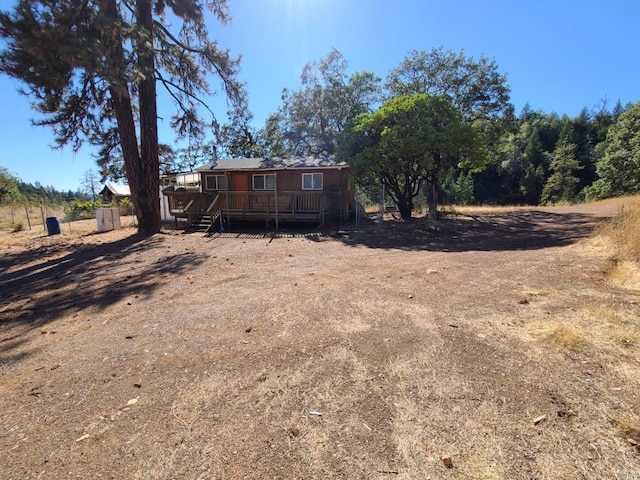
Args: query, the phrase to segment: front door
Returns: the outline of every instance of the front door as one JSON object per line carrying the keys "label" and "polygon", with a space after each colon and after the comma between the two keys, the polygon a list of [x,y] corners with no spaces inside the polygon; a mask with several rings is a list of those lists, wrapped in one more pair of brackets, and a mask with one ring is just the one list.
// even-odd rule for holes
{"label": "front door", "polygon": [[249,191],[249,174],[243,173],[235,173],[233,179],[233,190],[236,191],[246,192]]}
{"label": "front door", "polygon": [[[250,176],[246,173],[235,173],[233,177],[233,192],[249,192],[249,182]],[[244,209],[248,208],[248,193],[244,195],[241,194],[236,196],[236,204],[233,208]]]}

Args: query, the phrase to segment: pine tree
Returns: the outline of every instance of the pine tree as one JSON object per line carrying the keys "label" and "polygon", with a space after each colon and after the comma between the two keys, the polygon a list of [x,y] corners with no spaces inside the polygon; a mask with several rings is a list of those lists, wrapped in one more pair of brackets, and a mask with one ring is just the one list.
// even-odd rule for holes
{"label": "pine tree", "polygon": [[[70,145],[77,150],[84,141],[100,146],[100,157],[122,156],[141,233],[152,234],[160,230],[159,189],[159,156],[157,123],[156,84],[167,90],[178,109],[171,122],[179,135],[197,137],[203,134],[204,125],[198,110],[206,106],[198,96],[209,92],[204,75],[209,72],[217,74],[228,97],[235,105],[244,95],[242,85],[235,79],[239,62],[208,39],[204,16],[205,2],[198,0],[135,0],[131,1],[107,0],[19,0],[12,12],[0,12],[0,37],[4,42],[4,48],[0,53],[0,71],[20,80],[25,84],[24,93],[35,99],[34,106],[44,117],[35,124],[52,126],[59,146]],[[222,24],[229,20],[227,0],[209,0],[206,4]],[[181,28],[171,27],[177,21]]]}

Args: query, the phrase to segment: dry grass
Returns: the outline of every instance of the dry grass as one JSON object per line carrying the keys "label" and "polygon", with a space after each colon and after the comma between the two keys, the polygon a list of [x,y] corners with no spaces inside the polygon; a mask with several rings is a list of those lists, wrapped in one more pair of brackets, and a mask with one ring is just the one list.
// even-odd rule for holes
{"label": "dry grass", "polygon": [[544,340],[559,346],[563,349],[575,351],[582,349],[589,343],[585,337],[583,329],[579,328],[574,325],[558,320],[550,323],[545,323],[537,326],[535,330],[535,334]]}
{"label": "dry grass", "polygon": [[611,258],[610,266],[608,272],[608,281],[613,285],[631,289],[640,289],[640,199],[636,197],[628,197],[620,213],[610,220],[597,227],[590,241],[591,245],[597,246],[607,252]]}
{"label": "dry grass", "polygon": [[462,214],[473,215],[488,213],[495,214],[508,213],[527,209],[531,207],[525,207],[512,205],[502,206],[487,206],[483,205],[475,206],[453,205],[446,207],[446,210]]}
{"label": "dry grass", "polygon": [[624,305],[593,304],[573,311],[568,315],[541,320],[534,320],[529,323],[529,328],[536,337],[566,349],[587,354],[594,351],[598,351],[600,355],[608,355],[618,360],[622,360],[620,365],[621,369],[628,367],[635,369],[640,366],[637,361],[640,357],[640,319],[635,315],[633,310]]}
{"label": "dry grass", "polygon": [[15,231],[15,225],[22,224],[25,230],[41,231],[46,230],[45,223],[47,217],[55,217],[64,218],[65,214],[62,207],[58,206],[51,207],[43,206],[34,206],[15,205],[11,206],[0,206],[0,231]]}
{"label": "dry grass", "polygon": [[[45,236],[6,234],[12,241],[25,240],[25,248],[5,245],[5,274],[6,309],[0,309],[3,402],[0,433],[0,475],[4,478],[200,478],[339,478],[463,480],[470,479],[581,479],[638,478],[640,457],[627,438],[637,438],[640,425],[639,309],[632,296],[602,282],[603,258],[568,243],[492,244],[494,238],[513,232],[496,222],[490,241],[462,240],[452,250],[449,235],[409,226],[383,247],[368,243],[372,232],[349,241],[326,235],[225,234],[208,237],[171,232],[109,248],[109,243],[129,237],[123,233]],[[545,219],[544,231],[560,235],[567,225],[559,214]],[[451,456],[452,468],[443,464],[442,456]],[[536,228],[534,216],[525,233]],[[79,246],[87,257],[77,258]]]}

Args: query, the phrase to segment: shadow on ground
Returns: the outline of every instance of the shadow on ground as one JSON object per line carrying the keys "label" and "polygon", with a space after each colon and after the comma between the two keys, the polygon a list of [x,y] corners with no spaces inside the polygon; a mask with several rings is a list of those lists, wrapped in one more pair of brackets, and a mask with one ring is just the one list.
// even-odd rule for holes
{"label": "shadow on ground", "polygon": [[[170,253],[160,249],[157,260],[145,263],[141,258],[142,251],[162,247],[162,235],[147,237],[134,235],[115,242],[91,246],[81,245],[70,248],[62,246],[50,247],[45,246],[15,254],[4,255],[0,261],[0,289],[2,296],[0,307],[0,360],[9,362],[8,353],[24,343],[24,335],[30,330],[40,328],[60,318],[72,316],[79,311],[91,308],[100,310],[128,298],[150,296],[158,286],[181,274],[192,267],[200,264],[208,258],[208,254],[196,252]],[[18,356],[24,356],[26,352],[14,352]]]}
{"label": "shadow on ground", "polygon": [[408,222],[388,221],[381,223],[365,223],[357,229],[340,230],[334,236],[349,246],[365,246],[371,248],[409,250],[448,251],[452,252],[479,251],[532,250],[570,245],[589,236],[597,223],[604,221],[607,217],[578,213],[554,213],[536,210],[469,216],[455,215],[433,224],[424,219],[414,219]]}
{"label": "shadow on ground", "polygon": [[238,222],[233,223],[231,227],[227,226],[224,231],[213,231],[203,235],[210,239],[222,238],[237,239],[268,239],[270,242],[276,239],[283,238],[296,238],[303,237],[313,241],[318,240],[327,235],[328,230],[319,226],[317,222],[300,223],[286,222],[281,222],[277,231],[273,223],[265,225],[265,222]]}

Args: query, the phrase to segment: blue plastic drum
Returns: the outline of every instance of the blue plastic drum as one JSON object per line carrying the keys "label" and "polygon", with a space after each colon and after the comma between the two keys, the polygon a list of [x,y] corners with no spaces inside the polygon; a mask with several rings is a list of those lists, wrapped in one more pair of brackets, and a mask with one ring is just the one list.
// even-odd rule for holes
{"label": "blue plastic drum", "polygon": [[56,217],[47,217],[46,220],[46,224],[48,235],[52,235],[59,234],[61,233],[61,229],[59,219]]}

